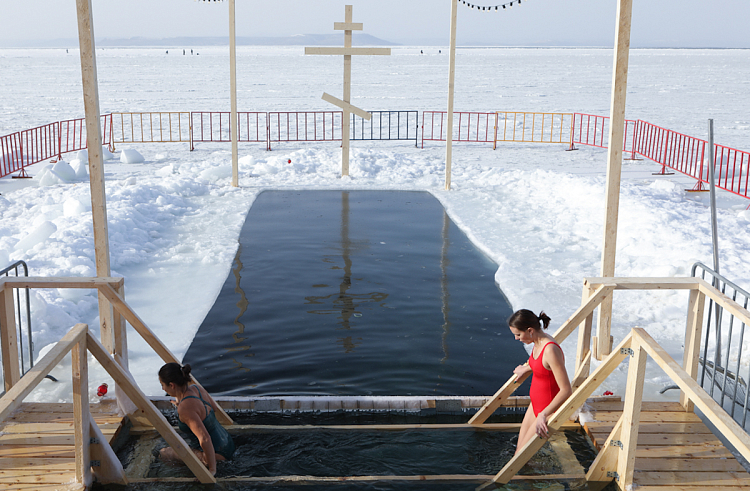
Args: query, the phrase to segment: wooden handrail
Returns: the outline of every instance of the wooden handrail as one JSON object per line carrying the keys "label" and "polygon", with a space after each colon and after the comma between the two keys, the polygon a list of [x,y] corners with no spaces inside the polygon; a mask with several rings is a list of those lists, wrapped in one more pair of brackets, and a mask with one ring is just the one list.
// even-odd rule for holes
{"label": "wooden handrail", "polygon": [[644,329],[637,328],[633,330],[634,338],[642,348],[646,351],[671,379],[703,413],[746,460],[750,460],[750,437],[740,425],[694,380],[679,365]]}
{"label": "wooden handrail", "polygon": [[[627,356],[625,352],[631,345],[632,335],[628,335],[603,362],[561,406],[550,418],[547,425],[550,431],[558,430],[591,395],[622,361]],[[544,444],[548,440],[535,435],[524,446],[503,468],[491,481],[477,488],[477,491],[496,483],[507,484],[510,480]]]}
{"label": "wooden handrail", "polygon": [[[124,286],[124,277],[0,277],[0,316],[7,316],[0,319],[0,325],[11,325],[15,323],[13,308],[8,308],[12,301],[11,290],[15,288],[58,288],[97,289],[111,304],[117,313],[123,316],[161,359],[167,363],[171,362],[180,363],[174,355],[147,326],[121,296],[116,292]],[[13,387],[21,377],[17,359],[12,356],[17,353],[15,329],[6,328],[0,340],[3,353],[9,353],[9,356],[4,356],[2,361],[5,378],[6,391]],[[230,425],[234,423],[230,416],[215,401],[207,391],[205,392],[217,408],[216,417],[221,424]],[[120,334],[115,330],[115,343],[121,345],[126,345],[125,339],[120,339]],[[193,377],[196,384],[200,386],[199,382]]]}
{"label": "wooden handrail", "polygon": [[[136,331],[157,354],[167,363],[180,363],[177,359],[137,314],[133,310],[125,300],[119,296],[115,290],[109,285],[101,285],[99,290],[110,302],[113,306],[131,325]],[[230,425],[234,423],[230,416],[216,403],[208,392],[204,390],[205,392],[212,401],[217,409],[216,416],[220,423]],[[193,375],[192,378],[196,385],[200,386],[198,381]]]}
{"label": "wooden handrail", "polygon": [[[92,431],[100,436],[101,432],[94,428],[95,424],[90,418],[88,402],[88,368],[86,352],[90,352],[136,405],[146,416],[153,425],[202,483],[215,483],[216,479],[202,463],[185,442],[175,431],[163,415],[153,405],[119,364],[113,358],[95,336],[90,333],[87,324],[77,324],[66,333],[61,340],[0,399],[0,421],[4,421],[13,411],[19,408],[25,398],[65,356],[70,351],[73,356],[73,397],[74,401],[76,448],[76,482],[87,485],[91,483],[89,435]],[[119,466],[120,481],[127,483],[116,455],[110,449],[98,453],[108,459],[107,466],[110,470]],[[105,440],[100,440],[100,445],[108,445]]]}
{"label": "wooden handrail", "polygon": [[[604,283],[599,285],[589,299],[567,320],[560,327],[553,336],[558,344],[562,343],[594,310],[602,301],[606,296],[610,294],[615,287],[615,283]],[[510,378],[485,404],[470,420],[468,424],[479,425],[484,423],[494,412],[523,382],[529,375],[528,373],[520,378],[514,374]]]}
{"label": "wooden handrail", "polygon": [[0,280],[0,292],[6,287],[13,288],[35,288],[39,289],[48,288],[62,288],[89,289],[98,288],[103,285],[113,285],[118,288],[124,284],[124,278],[120,277],[2,277]]}
{"label": "wooden handrail", "polygon": [[77,324],[66,333],[54,347],[22,377],[20,381],[11,388],[0,400],[0,421],[4,421],[12,412],[20,406],[24,399],[50,372],[79,341],[84,338],[88,330],[87,324]]}

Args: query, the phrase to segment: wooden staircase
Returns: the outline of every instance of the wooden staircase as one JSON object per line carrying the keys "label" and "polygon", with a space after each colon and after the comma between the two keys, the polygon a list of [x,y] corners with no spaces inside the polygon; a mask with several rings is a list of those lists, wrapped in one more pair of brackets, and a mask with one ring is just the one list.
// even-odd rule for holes
{"label": "wooden staircase", "polygon": [[[633,479],[638,491],[737,491],[750,488],[750,475],[725,446],[700,419],[695,413],[686,412],[678,402],[644,402],[642,404]],[[622,414],[624,403],[616,400],[592,402],[588,403],[594,420],[582,425],[598,450],[602,450],[606,445],[612,445],[606,440]]]}
{"label": "wooden staircase", "polygon": [[[73,403],[24,403],[12,415],[0,424],[0,490],[36,490],[40,491],[65,490],[85,490],[84,484],[76,484],[74,422]],[[91,415],[104,436],[111,443],[121,426],[122,417],[117,414],[117,405],[113,400],[102,403],[90,404]]]}

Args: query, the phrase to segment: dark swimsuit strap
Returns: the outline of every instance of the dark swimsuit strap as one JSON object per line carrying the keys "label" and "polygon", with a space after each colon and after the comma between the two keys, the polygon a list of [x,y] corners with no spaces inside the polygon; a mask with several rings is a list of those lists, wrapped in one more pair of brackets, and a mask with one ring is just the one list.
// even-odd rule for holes
{"label": "dark swimsuit strap", "polygon": [[182,398],[180,402],[180,403],[186,399],[192,398],[197,399],[199,399],[204,405],[208,407],[208,409],[206,409],[206,416],[203,418],[208,417],[209,413],[209,409],[213,410],[212,406],[202,398],[200,390],[196,388],[197,392],[198,392],[198,396],[189,395]]}

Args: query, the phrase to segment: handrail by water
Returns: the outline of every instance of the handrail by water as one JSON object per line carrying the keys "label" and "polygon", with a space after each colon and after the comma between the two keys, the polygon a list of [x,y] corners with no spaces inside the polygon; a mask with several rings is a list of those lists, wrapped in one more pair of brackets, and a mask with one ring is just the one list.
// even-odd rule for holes
{"label": "handrail by water", "polygon": [[[34,367],[33,347],[34,349],[32,334],[30,308],[29,288],[25,288],[25,304],[26,318],[27,334],[30,368]],[[23,338],[21,334],[22,328],[22,321],[20,291],[16,290],[16,305],[19,324],[18,326],[19,334],[20,355],[21,369],[22,373],[26,373],[23,352]],[[0,276],[10,276],[10,271],[14,271],[16,277],[19,277],[19,267],[23,267],[24,276],[28,278],[28,267],[25,261],[19,260],[0,271]]]}
{"label": "handrail by water", "polygon": [[[696,406],[711,420],[721,434],[744,457],[750,460],[750,435],[696,382],[703,323],[703,307],[707,298],[745,324],[750,324],[750,311],[701,278],[589,278],[585,279],[582,305],[558,330],[553,337],[560,343],[580,324],[579,340],[590,340],[593,311],[614,290],[688,290],[690,294],[688,304],[684,355],[682,368],[642,329],[634,328],[604,360],[596,370],[589,375],[587,365],[591,355],[590,347],[579,342],[574,383],[575,391],[549,419],[548,427],[556,431],[593,393],[626,356],[631,356],[623,415],[606,441],[614,440],[622,442],[622,451],[617,447],[605,446],[591,466],[587,481],[607,481],[618,475],[618,484],[622,490],[632,485],[641,400],[645,375],[646,354],[650,356],[681,389],[681,403],[687,412],[692,412]],[[497,483],[505,484],[539,450],[546,440],[535,435],[506,465],[493,479],[478,489]],[[514,374],[496,394],[468,423],[482,425],[497,406],[523,382]]]}
{"label": "handrail by water", "polygon": [[[104,345],[89,332],[87,326],[80,324],[64,337],[52,351],[23,377],[19,374],[15,330],[6,328],[15,322],[13,289],[26,288],[92,288],[98,290],[111,304],[116,314],[127,320],[157,354],[166,362],[179,362],[171,352],[145,324],[125,301],[121,294],[124,278],[38,277],[0,277],[0,328],[0,343],[6,392],[0,403],[0,421],[29,393],[75,344],[81,344],[93,354],[127,396],[146,416],[149,421],[178,453],[201,482],[216,482],[214,477],[210,474],[195,456],[178,436],[160,413],[140,390],[122,366],[126,366],[127,352],[119,352],[120,347],[128,345],[124,340],[125,332],[124,322],[114,321],[114,330],[106,340],[103,332]],[[75,373],[87,373],[86,366],[76,367],[76,360],[74,356],[74,393],[88,394],[88,386],[75,377]],[[217,403],[216,417],[222,424],[233,424],[232,420]],[[77,439],[77,452],[82,445],[82,452],[88,451],[88,438],[83,438],[81,445]],[[79,482],[85,482],[88,466],[84,466]],[[81,339],[81,329],[85,333],[86,342]],[[88,426],[84,422],[82,431],[87,431]],[[85,364],[86,356],[78,356],[85,361],[78,363]],[[200,386],[199,382],[193,376],[193,382]],[[85,400],[88,409],[87,394]],[[72,336],[75,342],[67,337]]]}
{"label": "handrail by water", "polygon": [[[722,329],[727,322],[723,317],[724,310],[710,298],[705,324],[705,333],[701,361],[700,385],[710,384],[710,393],[723,407],[726,398],[731,405],[728,412],[745,428],[750,410],[748,406],[749,391],[740,374],[740,368],[743,357],[743,342],[745,334],[746,324],[742,321],[737,334],[734,329],[735,316],[730,312],[726,332]],[[711,284],[725,295],[729,289],[733,301],[738,302],[747,310],[750,299],[750,293],[702,263],[698,262],[692,266],[691,276],[704,279],[708,277]],[[709,346],[712,334],[715,348],[711,356],[708,352]],[[735,416],[735,412],[739,405],[742,414]],[[733,369],[730,369],[730,361],[736,360]],[[716,388],[720,388],[720,394],[713,394]],[[740,388],[744,383],[744,390]]]}

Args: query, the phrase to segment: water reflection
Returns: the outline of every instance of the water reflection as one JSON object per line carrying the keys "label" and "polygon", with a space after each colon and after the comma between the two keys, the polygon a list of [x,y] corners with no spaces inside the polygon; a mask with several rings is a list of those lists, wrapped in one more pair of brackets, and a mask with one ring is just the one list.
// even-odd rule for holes
{"label": "water reflection", "polygon": [[[340,230],[341,254],[344,266],[342,276],[337,293],[321,296],[305,296],[306,304],[319,304],[323,305],[331,303],[333,308],[308,310],[307,313],[325,315],[340,314],[338,323],[341,327],[337,330],[350,330],[353,326],[352,317],[360,317],[363,313],[357,308],[362,304],[370,302],[378,304],[383,308],[388,294],[383,292],[373,292],[360,294],[348,292],[352,285],[352,261],[353,243],[350,237],[349,230],[350,213],[349,192],[343,191],[341,195],[341,226]],[[345,353],[353,352],[355,348],[361,344],[362,337],[353,338],[351,335],[337,338],[337,343],[342,345]],[[329,286],[316,284],[313,288],[325,288]],[[330,258],[324,258],[323,262],[328,262]]]}
{"label": "water reflection", "polygon": [[[243,268],[243,264],[241,258],[242,248],[242,244],[240,243],[233,263],[235,266],[232,271],[235,278],[235,285],[234,292],[240,294],[240,300],[235,304],[239,308],[239,312],[235,318],[234,323],[237,329],[232,335],[234,344],[226,349],[229,353],[246,351],[250,350],[251,345],[247,344],[242,344],[247,338],[242,336],[245,330],[245,325],[239,320],[247,310],[249,305],[249,302],[245,293],[241,286],[241,272]],[[229,358],[235,365],[234,369],[249,372],[250,368],[244,367],[242,361],[234,357]],[[254,356],[254,353],[246,353],[243,357],[248,358]]]}
{"label": "water reflection", "polygon": [[448,343],[447,341],[451,325],[449,318],[450,309],[448,303],[450,295],[448,288],[448,282],[447,269],[450,264],[448,257],[449,244],[450,244],[449,236],[450,220],[446,212],[443,211],[442,243],[440,264],[441,270],[441,310],[443,318],[442,332],[442,347],[444,355],[440,362],[442,364],[446,362],[449,356]]}

